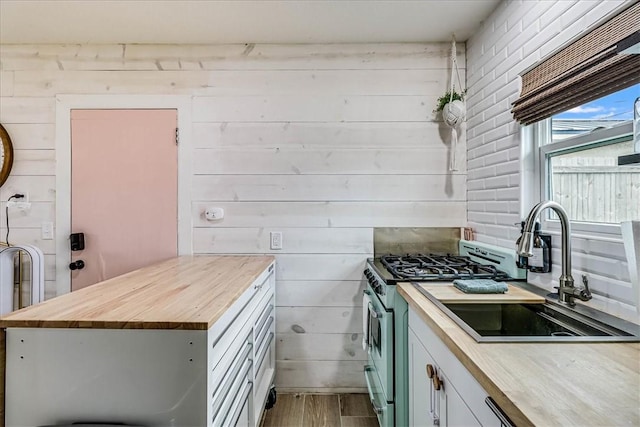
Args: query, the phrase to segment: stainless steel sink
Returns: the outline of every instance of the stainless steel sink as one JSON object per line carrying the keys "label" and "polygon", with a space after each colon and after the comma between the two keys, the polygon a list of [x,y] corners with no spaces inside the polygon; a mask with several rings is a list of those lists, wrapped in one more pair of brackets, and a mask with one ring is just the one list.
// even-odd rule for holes
{"label": "stainless steel sink", "polygon": [[514,303],[484,303],[480,302],[464,303],[442,303],[418,284],[413,285],[478,342],[640,342],[640,326],[586,307],[567,308],[548,297],[545,303],[534,304]]}

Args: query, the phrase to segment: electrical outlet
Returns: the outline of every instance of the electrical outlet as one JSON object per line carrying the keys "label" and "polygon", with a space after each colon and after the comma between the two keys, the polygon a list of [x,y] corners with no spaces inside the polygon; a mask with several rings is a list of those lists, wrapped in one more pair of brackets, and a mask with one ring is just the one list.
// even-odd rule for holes
{"label": "electrical outlet", "polygon": [[282,249],[283,245],[283,241],[282,232],[271,232],[270,235],[270,248],[273,250],[278,250]]}
{"label": "electrical outlet", "polygon": [[19,210],[28,210],[31,206],[29,198],[29,192],[25,191],[12,191],[15,189],[11,188],[9,194],[21,194],[24,196],[21,198],[13,198],[7,202],[7,207],[12,208],[16,208]]}
{"label": "electrical outlet", "polygon": [[9,206],[12,206],[12,204],[19,203],[26,203],[30,202],[29,193],[28,191],[20,191],[18,188],[17,191],[14,187],[10,187],[8,192],[6,193],[11,195],[16,194],[21,194],[24,196],[21,198],[12,198],[9,202],[8,200]]}
{"label": "electrical outlet", "polygon": [[[29,211],[31,207],[31,203],[27,202],[19,201],[10,200],[12,201],[7,202],[7,207],[10,208],[16,209],[20,211]],[[17,200],[21,200],[23,199],[19,199]]]}

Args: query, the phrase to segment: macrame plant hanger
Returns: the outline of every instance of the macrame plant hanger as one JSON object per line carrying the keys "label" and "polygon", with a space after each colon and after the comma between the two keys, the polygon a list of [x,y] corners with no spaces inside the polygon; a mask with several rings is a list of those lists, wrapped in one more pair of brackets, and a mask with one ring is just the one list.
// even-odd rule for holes
{"label": "macrame plant hanger", "polygon": [[[456,78],[461,93],[464,93],[461,82],[459,71],[457,64],[457,55],[455,35],[452,35],[451,62],[450,92],[449,104],[453,101],[453,95],[455,88],[455,84]],[[452,171],[457,171],[456,155],[458,138],[457,126],[465,119],[462,118],[454,123],[450,123],[445,120],[445,121],[451,128],[451,150],[449,170]]]}

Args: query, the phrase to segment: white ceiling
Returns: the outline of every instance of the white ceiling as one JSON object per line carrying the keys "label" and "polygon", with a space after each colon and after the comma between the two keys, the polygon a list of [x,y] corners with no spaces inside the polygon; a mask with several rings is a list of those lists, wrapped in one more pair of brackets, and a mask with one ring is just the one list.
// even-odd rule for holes
{"label": "white ceiling", "polygon": [[426,42],[449,41],[453,32],[459,41],[467,40],[484,19],[495,9],[500,0],[426,0],[367,1],[363,0],[320,1],[300,0],[281,1],[277,0],[230,1],[212,0],[0,0],[0,42],[5,43],[280,43],[309,43]]}

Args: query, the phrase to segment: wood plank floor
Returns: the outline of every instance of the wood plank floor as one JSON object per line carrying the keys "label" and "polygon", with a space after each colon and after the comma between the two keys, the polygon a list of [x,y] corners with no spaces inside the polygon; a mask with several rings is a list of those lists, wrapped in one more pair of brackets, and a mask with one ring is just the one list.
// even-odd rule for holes
{"label": "wood plank floor", "polygon": [[276,404],[272,409],[266,411],[260,427],[378,427],[378,420],[372,409],[369,398],[367,394],[278,394]]}

